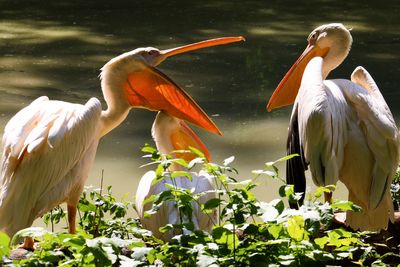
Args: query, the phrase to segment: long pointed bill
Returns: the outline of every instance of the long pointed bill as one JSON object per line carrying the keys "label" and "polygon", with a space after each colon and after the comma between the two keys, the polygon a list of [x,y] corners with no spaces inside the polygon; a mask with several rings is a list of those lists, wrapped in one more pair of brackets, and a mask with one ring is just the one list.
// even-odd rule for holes
{"label": "long pointed bill", "polygon": [[131,106],[159,111],[163,111],[171,116],[187,121],[218,135],[223,135],[218,128],[196,102],[182,89],[164,74],[156,69],[148,66],[144,66],[144,70],[130,74],[124,86],[124,90],[127,98]]}
{"label": "long pointed bill", "polygon": [[[132,106],[146,108],[146,109],[163,111],[170,115],[192,123],[211,132],[222,135],[220,131],[217,127],[207,115],[188,94],[164,74],[153,67],[143,64],[143,70],[135,72],[130,74],[124,86],[125,93],[128,100]],[[208,40],[170,49],[160,51],[160,56],[158,63],[170,56],[208,47],[232,43],[246,40],[240,36],[238,37],[226,37]]]}
{"label": "long pointed bill", "polygon": [[214,46],[227,44],[235,42],[244,41],[245,41],[245,38],[241,36],[237,36],[239,37],[225,37],[207,40],[187,45],[182,46],[175,48],[164,50],[161,51],[161,54],[166,57],[172,56],[174,55],[183,53],[204,48]]}
{"label": "long pointed bill", "polygon": [[267,105],[267,110],[270,111],[273,109],[289,105],[294,103],[296,97],[301,84],[302,77],[305,69],[310,60],[314,57],[318,56],[325,57],[329,50],[328,48],[321,49],[320,47],[313,45],[308,45],[304,52],[301,55],[289,70],[279,84],[272,95]]}
{"label": "long pointed bill", "polygon": [[[196,148],[202,152],[205,156],[208,161],[211,161],[211,157],[209,151],[200,139],[189,127],[184,121],[180,121],[180,127],[175,130],[170,136],[172,144],[175,150],[190,150],[190,147]],[[192,153],[176,153],[176,158],[182,158],[189,162],[197,156]]]}

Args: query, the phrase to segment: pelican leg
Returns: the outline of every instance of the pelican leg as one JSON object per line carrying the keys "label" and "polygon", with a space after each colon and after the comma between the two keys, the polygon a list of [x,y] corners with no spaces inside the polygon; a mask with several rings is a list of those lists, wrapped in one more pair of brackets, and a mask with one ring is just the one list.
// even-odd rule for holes
{"label": "pelican leg", "polygon": [[75,234],[76,232],[76,213],[77,209],[76,205],[67,204],[68,217],[68,221],[69,233],[71,234]]}

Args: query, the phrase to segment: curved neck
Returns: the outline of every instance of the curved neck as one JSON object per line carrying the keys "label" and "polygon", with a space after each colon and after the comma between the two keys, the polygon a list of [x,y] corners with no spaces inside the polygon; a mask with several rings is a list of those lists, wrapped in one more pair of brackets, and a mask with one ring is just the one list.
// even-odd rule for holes
{"label": "curved neck", "polygon": [[107,104],[107,110],[102,111],[100,119],[101,123],[101,137],[105,135],[122,123],[122,122],[127,116],[131,107],[127,101],[123,91],[119,88],[123,87],[117,79],[108,79],[111,77],[107,76],[102,78],[102,87],[104,98]]}
{"label": "curved neck", "polygon": [[100,119],[101,123],[101,137],[102,137],[111,131],[122,123],[122,122],[127,116],[129,112],[129,107],[124,109],[112,107],[109,106],[106,110],[102,111]]}
{"label": "curved neck", "polygon": [[[303,102],[307,103],[310,101],[316,100],[316,95],[319,95],[324,88],[323,84],[323,80],[325,79],[323,72],[323,68],[325,61],[322,57],[313,57],[308,63],[304,71],[302,78],[301,84],[296,98],[296,102]],[[307,101],[304,100],[307,99]]]}
{"label": "curved neck", "polygon": [[327,40],[325,42],[329,48],[329,52],[324,58],[324,60],[322,68],[323,80],[325,80],[331,71],[338,67],[346,58],[348,56],[351,46],[352,42],[352,38],[350,34],[347,30],[345,30],[334,32],[334,36]]}

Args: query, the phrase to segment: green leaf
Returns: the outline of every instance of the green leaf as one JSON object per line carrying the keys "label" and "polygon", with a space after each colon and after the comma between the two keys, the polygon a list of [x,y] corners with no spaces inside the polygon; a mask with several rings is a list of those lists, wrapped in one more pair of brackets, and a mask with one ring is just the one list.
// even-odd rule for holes
{"label": "green leaf", "polygon": [[166,225],[159,228],[159,230],[161,233],[165,233],[169,231],[173,230],[174,226],[171,224],[166,224]]}
{"label": "green leaf", "polygon": [[227,249],[233,250],[237,248],[239,244],[239,240],[237,236],[229,230],[223,227],[215,227],[213,230],[212,234],[217,244],[224,244],[229,248]]}
{"label": "green leaf", "polygon": [[203,209],[206,210],[211,210],[218,207],[223,201],[222,199],[214,198],[213,198],[209,200],[203,205]]}
{"label": "green leaf", "polygon": [[275,238],[273,239],[278,239],[283,229],[283,228],[282,224],[270,224],[269,228],[268,226],[268,232]]}
{"label": "green leaf", "polygon": [[173,162],[186,168],[188,167],[188,163],[186,162],[187,161],[181,158],[175,158],[177,159],[173,159]]}
{"label": "green leaf", "polygon": [[288,155],[281,158],[273,162],[268,162],[264,164],[268,167],[275,165],[280,162],[284,162],[294,157],[299,156],[299,154],[290,154],[292,155]]}
{"label": "green leaf", "polygon": [[5,233],[0,231],[0,258],[1,260],[4,256],[8,256],[10,252],[9,243],[10,245],[10,237]]}
{"label": "green leaf", "polygon": [[352,211],[359,212],[362,210],[361,207],[357,206],[357,205],[350,201],[346,201],[340,200],[342,201],[338,201],[331,204],[331,206],[333,209],[337,209],[341,211]]}
{"label": "green leaf", "polygon": [[205,157],[204,153],[197,149],[197,148],[190,146],[189,147],[190,151],[195,154],[200,158],[205,158]]}
{"label": "green leaf", "polygon": [[332,191],[327,188],[323,187],[319,187],[315,190],[314,195],[317,198],[321,197],[323,193],[329,193]]}
{"label": "green leaf", "polygon": [[307,238],[307,234],[304,229],[304,220],[302,216],[297,215],[288,219],[287,224],[287,231],[290,237],[296,241],[300,241]]}
{"label": "green leaf", "polygon": [[189,172],[183,171],[173,171],[171,174],[171,178],[182,177],[187,177],[191,182],[192,180],[192,176]]}
{"label": "green leaf", "polygon": [[329,239],[327,236],[324,236],[320,238],[315,238],[314,241],[321,249],[324,249],[325,245],[328,243]]}
{"label": "green leaf", "polygon": [[23,229],[17,232],[13,237],[11,243],[13,245],[17,243],[20,238],[29,237],[38,238],[36,237],[41,237],[47,234],[49,234],[50,236],[51,233],[44,229],[40,227],[32,227],[24,229]]}
{"label": "green leaf", "polygon": [[271,205],[274,206],[279,213],[280,214],[284,211],[285,207],[284,202],[280,199],[275,199],[270,202]]}
{"label": "green leaf", "polygon": [[86,247],[82,250],[82,254],[84,255],[89,253],[89,252],[93,254],[94,258],[88,262],[92,262],[97,266],[110,266],[112,263],[111,259],[108,256],[107,252],[103,249],[102,244],[100,240],[96,238],[97,239],[87,239],[86,242]]}
{"label": "green leaf", "polygon": [[162,177],[165,170],[164,166],[161,164],[160,163],[157,167],[156,171],[155,172],[157,178],[160,177]]}
{"label": "green leaf", "polygon": [[145,153],[147,153],[152,154],[157,152],[157,150],[153,147],[146,143],[144,147],[142,147],[141,151]]}
{"label": "green leaf", "polygon": [[294,195],[295,191],[294,190],[294,185],[282,185],[279,189],[279,194],[281,197],[285,197],[287,198],[293,195]]}

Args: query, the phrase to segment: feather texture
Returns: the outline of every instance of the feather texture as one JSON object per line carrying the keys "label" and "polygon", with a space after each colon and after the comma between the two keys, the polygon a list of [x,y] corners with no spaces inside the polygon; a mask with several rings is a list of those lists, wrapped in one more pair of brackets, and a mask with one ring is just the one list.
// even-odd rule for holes
{"label": "feather texture", "polygon": [[1,164],[0,189],[0,228],[12,236],[15,232],[32,224],[33,220],[58,204],[65,201],[72,204],[76,204],[90,168],[83,165],[91,166],[93,161],[99,138],[99,120],[101,112],[101,103],[93,97],[84,105],[74,104],[58,101],[51,101],[46,97],[41,97],[19,112],[6,125],[3,137],[3,156]]}

